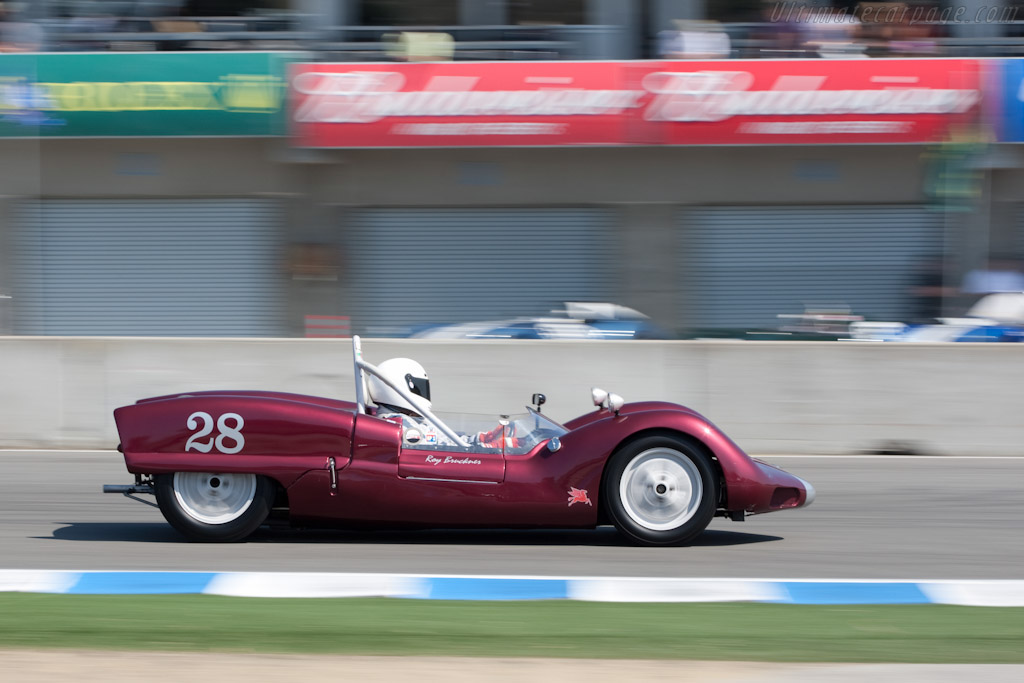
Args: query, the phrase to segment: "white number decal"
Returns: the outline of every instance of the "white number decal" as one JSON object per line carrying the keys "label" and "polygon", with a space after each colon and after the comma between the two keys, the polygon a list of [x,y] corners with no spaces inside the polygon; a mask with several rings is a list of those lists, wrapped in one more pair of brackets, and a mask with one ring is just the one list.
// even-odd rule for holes
{"label": "white number decal", "polygon": [[[235,413],[225,413],[218,418],[217,426],[220,433],[216,440],[216,448],[220,451],[227,454],[235,454],[242,450],[245,442],[240,430],[244,425],[244,421],[242,417]],[[225,438],[235,441],[235,445],[229,448],[224,445]],[[229,419],[235,421],[235,426],[232,428],[228,427],[226,423]]]}
{"label": "white number decal", "polygon": [[187,451],[192,448],[203,453],[209,453],[214,443],[212,438],[204,442],[196,442],[199,438],[211,434],[214,423],[213,419],[207,412],[195,412],[187,419],[187,427],[192,430],[196,429],[198,425],[197,418],[203,421],[203,428],[198,432],[190,437],[186,443],[185,450]]}
{"label": "white number decal", "polygon": [[[237,413],[226,413],[220,416],[216,423],[218,431],[218,436],[204,441],[198,441],[202,437],[210,435],[213,431],[214,421],[209,413],[198,411],[189,416],[186,424],[189,429],[194,430],[198,428],[200,419],[203,424],[202,428],[190,437],[186,443],[185,450],[193,449],[203,453],[209,453],[215,444],[218,451],[227,454],[234,454],[241,451],[245,443],[244,436],[240,433],[244,425],[244,419]],[[225,446],[225,439],[235,442],[233,446]],[[235,426],[228,426],[228,420],[232,420]]]}

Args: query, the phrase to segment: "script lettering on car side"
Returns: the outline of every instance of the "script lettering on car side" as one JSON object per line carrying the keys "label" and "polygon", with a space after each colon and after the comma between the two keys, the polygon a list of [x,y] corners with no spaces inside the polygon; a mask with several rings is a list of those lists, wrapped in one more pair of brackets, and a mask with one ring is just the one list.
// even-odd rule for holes
{"label": "script lettering on car side", "polygon": [[482,460],[471,458],[460,458],[449,456],[442,458],[432,455],[427,455],[425,459],[425,463],[436,466],[440,464],[476,465],[482,465]]}

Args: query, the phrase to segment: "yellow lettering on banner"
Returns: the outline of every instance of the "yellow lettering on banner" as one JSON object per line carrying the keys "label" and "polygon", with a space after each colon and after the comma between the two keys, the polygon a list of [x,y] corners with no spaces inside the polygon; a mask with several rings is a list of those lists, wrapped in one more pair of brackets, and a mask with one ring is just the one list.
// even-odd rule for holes
{"label": "yellow lettering on banner", "polygon": [[[152,84],[140,82],[133,82],[131,83],[125,83],[122,92],[124,100],[118,102],[123,106],[129,106],[133,103],[138,102],[151,102],[150,92]],[[158,100],[160,90],[157,90]]]}
{"label": "yellow lettering on banner", "polygon": [[276,111],[279,107],[279,99],[276,93],[280,87],[280,79],[270,76],[248,75],[228,75],[222,82],[222,92],[223,108],[229,111],[264,112]]}
{"label": "yellow lettering on banner", "polygon": [[38,85],[49,90],[55,101],[57,111],[155,111],[178,110],[220,110],[224,108],[216,97],[216,90],[222,86],[218,83],[192,82],[72,82],[68,83],[39,83]]}
{"label": "yellow lettering on banner", "polygon": [[210,107],[209,98],[203,96],[204,91],[208,86],[208,84],[192,82],[167,82],[158,84],[162,87],[162,96],[160,106],[154,106],[156,103],[148,102],[144,103],[144,109],[149,111],[156,110],[197,110],[218,109],[216,105]]}
{"label": "yellow lettering on banner", "polygon": [[207,83],[180,83],[181,88],[180,92],[182,99],[179,106],[174,108],[182,109],[205,110],[219,110],[221,107],[214,94],[214,89],[217,84]]}
{"label": "yellow lettering on banner", "polygon": [[166,83],[165,85],[168,95],[168,104],[163,108],[171,110],[193,109],[194,107],[189,101],[190,96],[188,91],[192,83]]}
{"label": "yellow lettering on banner", "polygon": [[117,111],[130,104],[122,90],[128,84],[116,83],[97,83],[93,89],[94,103],[90,109],[97,111]]}
{"label": "yellow lettering on banner", "polygon": [[64,83],[42,83],[41,86],[48,88],[56,106],[54,107],[59,111],[74,111],[77,107],[73,106],[71,87],[74,84]]}
{"label": "yellow lettering on banner", "polygon": [[81,94],[80,110],[87,111],[93,111],[100,110],[98,91],[101,84],[79,83],[79,87]]}
{"label": "yellow lettering on banner", "polygon": [[105,103],[108,107],[105,111],[122,111],[130,108],[140,102],[146,102],[145,84],[136,82],[116,84],[108,89],[109,97]]}
{"label": "yellow lettering on banner", "polygon": [[153,107],[158,104],[158,110],[170,110],[183,108],[181,104],[181,83],[175,83],[165,82],[163,83],[155,83],[149,84],[160,94],[155,101],[147,101],[147,107]]}
{"label": "yellow lettering on banner", "polygon": [[77,111],[97,111],[101,112],[190,110],[253,112],[275,112],[281,107],[282,79],[272,76],[248,75],[229,75],[219,82],[84,82],[40,83],[36,84],[50,93],[54,103],[53,110],[66,112]]}

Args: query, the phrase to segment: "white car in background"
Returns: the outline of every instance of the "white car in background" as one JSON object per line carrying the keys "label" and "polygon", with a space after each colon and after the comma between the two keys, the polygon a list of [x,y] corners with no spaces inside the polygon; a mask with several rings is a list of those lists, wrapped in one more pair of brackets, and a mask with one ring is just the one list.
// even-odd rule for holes
{"label": "white car in background", "polygon": [[878,341],[927,342],[1024,342],[1024,292],[989,294],[978,301],[962,318],[940,318],[938,324],[910,325],[898,322],[854,322],[849,325],[851,339]]}
{"label": "white car in background", "polygon": [[552,311],[550,316],[440,325],[418,330],[410,337],[428,339],[641,339],[667,338],[667,334],[652,323],[647,316],[631,308],[611,303],[565,302],[565,309]]}

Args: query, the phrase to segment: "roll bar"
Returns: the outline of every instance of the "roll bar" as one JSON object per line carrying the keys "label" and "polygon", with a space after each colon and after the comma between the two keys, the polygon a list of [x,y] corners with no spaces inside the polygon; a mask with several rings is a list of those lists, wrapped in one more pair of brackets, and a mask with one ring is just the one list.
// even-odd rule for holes
{"label": "roll bar", "polygon": [[355,334],[352,338],[353,359],[353,363],[357,409],[358,413],[362,414],[366,414],[366,398],[367,390],[364,377],[361,370],[360,364],[362,363],[361,344],[361,338]]}
{"label": "roll bar", "polygon": [[[395,384],[390,380],[375,366],[361,359],[361,341],[359,336],[353,335],[353,357],[356,388],[356,400],[358,409],[360,413],[366,414],[366,401],[367,395],[364,372],[368,372],[394,390],[411,405],[418,405],[412,395],[404,386]],[[469,448],[469,444],[456,432],[444,423],[426,407],[418,406],[424,418],[455,443],[465,448]]]}

